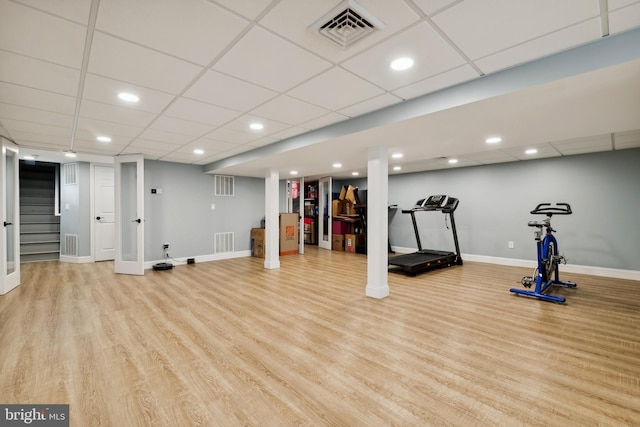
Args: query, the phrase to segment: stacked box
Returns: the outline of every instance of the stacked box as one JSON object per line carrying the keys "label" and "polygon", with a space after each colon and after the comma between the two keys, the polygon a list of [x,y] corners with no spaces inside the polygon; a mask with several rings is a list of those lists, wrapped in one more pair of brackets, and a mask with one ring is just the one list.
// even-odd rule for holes
{"label": "stacked box", "polygon": [[332,242],[332,250],[337,251],[344,251],[345,249],[344,243],[345,241],[345,235],[341,234],[333,234],[332,237],[333,237]]}
{"label": "stacked box", "polygon": [[361,253],[362,251],[358,249],[365,245],[365,234],[345,234],[345,249],[347,252],[354,253],[358,252]]}

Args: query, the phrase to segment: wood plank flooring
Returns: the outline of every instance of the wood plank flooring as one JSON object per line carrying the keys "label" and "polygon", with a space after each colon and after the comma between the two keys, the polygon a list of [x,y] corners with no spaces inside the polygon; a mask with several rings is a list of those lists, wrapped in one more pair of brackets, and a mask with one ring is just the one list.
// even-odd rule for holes
{"label": "wood plank flooring", "polygon": [[509,293],[530,270],[470,262],[412,277],[394,273],[389,274],[390,296],[382,301],[365,297],[366,256],[309,248],[306,254],[281,257],[281,269],[265,271],[262,258],[242,258],[183,266],[164,272],[147,271],[143,277],[114,275],[112,263],[74,264],[51,262],[22,264],[22,285],[0,298],[0,403],[68,403],[72,426],[487,426],[611,426],[640,425],[640,282],[561,273],[563,279],[576,281],[577,289],[556,288],[553,293],[567,297],[568,305],[541,302]]}

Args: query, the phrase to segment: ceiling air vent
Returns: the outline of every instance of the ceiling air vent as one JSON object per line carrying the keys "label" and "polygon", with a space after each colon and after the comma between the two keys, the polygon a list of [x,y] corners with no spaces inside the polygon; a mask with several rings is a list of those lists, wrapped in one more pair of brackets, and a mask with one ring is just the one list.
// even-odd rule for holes
{"label": "ceiling air vent", "polygon": [[313,24],[310,29],[316,31],[344,49],[346,49],[359,40],[377,30],[383,29],[385,25],[360,5],[353,0],[345,0]]}

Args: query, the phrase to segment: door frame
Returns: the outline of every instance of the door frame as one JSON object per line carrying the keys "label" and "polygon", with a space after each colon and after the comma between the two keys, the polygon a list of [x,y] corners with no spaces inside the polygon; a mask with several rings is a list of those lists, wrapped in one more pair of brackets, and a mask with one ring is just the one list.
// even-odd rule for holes
{"label": "door frame", "polygon": [[[144,275],[144,159],[142,154],[115,156],[114,161],[115,195],[115,272],[121,274]],[[131,232],[131,225],[136,222],[135,231],[135,259],[123,259],[124,252],[123,247],[123,234]],[[124,208],[131,208],[123,205],[122,201],[124,196],[131,196],[130,191],[135,191],[135,214],[124,212]],[[130,185],[129,177],[122,174],[122,166],[124,164],[135,164],[135,186]],[[125,186],[128,192],[122,192]]]}
{"label": "door frame", "polygon": [[[98,167],[108,167],[114,169],[114,191],[115,189],[115,169],[114,164],[102,163],[91,163],[90,186],[91,186],[90,199],[90,211],[92,220],[91,225],[91,250],[92,260],[94,261],[115,260],[115,234],[114,237],[114,255],[110,258],[98,259],[97,248],[97,240],[96,223],[97,219],[96,204],[96,198],[102,195],[97,195],[95,190],[97,182],[96,177],[96,171]],[[114,225],[114,235],[115,233],[115,223]],[[115,197],[115,190],[114,192],[114,199]],[[115,198],[114,203],[115,205]]]}
{"label": "door frame", "polygon": [[[332,177],[325,177],[318,180],[318,191],[319,195],[318,202],[319,206],[318,221],[318,246],[321,248],[331,250],[332,248],[332,208],[331,204],[332,186]],[[324,223],[325,215],[327,218],[327,233],[328,238],[325,242],[324,238],[325,231],[324,228]]]}
{"label": "door frame", "polygon": [[[20,236],[19,181],[19,150],[17,145],[4,138],[0,138],[2,141],[2,151],[0,169],[0,208],[3,224],[0,240],[0,267],[2,270],[0,281],[0,295],[3,295],[15,288],[20,284]],[[13,259],[8,261],[8,251],[7,253],[8,238],[7,227],[12,227],[13,233],[10,237],[13,248]],[[12,153],[13,157],[12,171],[7,171],[7,154],[8,150]],[[8,172],[13,172],[12,181],[13,187],[12,191],[7,191],[7,185],[8,181],[6,178]],[[8,273],[10,264],[14,265],[12,271]]]}

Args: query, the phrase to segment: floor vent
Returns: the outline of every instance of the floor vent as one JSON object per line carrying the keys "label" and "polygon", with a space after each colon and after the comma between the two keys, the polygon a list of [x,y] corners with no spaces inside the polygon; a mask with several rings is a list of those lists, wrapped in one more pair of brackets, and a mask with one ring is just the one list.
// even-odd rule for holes
{"label": "floor vent", "polygon": [[218,253],[233,252],[234,250],[234,232],[226,232],[224,233],[214,233],[214,253]]}
{"label": "floor vent", "polygon": [[345,0],[313,24],[309,28],[319,33],[344,49],[349,47],[366,36],[377,30],[383,29],[385,25],[366,10],[354,0]]}
{"label": "floor vent", "polygon": [[64,255],[71,256],[78,256],[78,235],[74,234],[65,234],[64,239],[64,245],[65,243],[64,251]]}

